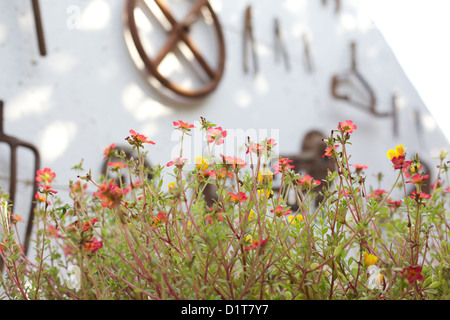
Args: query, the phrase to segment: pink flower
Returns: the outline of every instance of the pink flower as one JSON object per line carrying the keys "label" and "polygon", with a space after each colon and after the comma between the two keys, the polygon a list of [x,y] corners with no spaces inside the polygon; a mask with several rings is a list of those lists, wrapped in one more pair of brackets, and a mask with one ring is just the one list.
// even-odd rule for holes
{"label": "pink flower", "polygon": [[335,145],[332,147],[330,146],[326,147],[324,155],[321,157],[326,157],[324,156],[331,157],[333,154],[333,150],[338,148],[339,146],[340,145]]}
{"label": "pink flower", "polygon": [[127,140],[130,144],[134,146],[141,147],[143,146],[143,143],[155,144],[156,143],[150,140],[145,136],[134,131],[135,130],[130,130],[129,132],[131,135],[131,137],[128,137],[124,140]]}
{"label": "pink flower", "polygon": [[113,142],[110,146],[104,149],[104,160],[108,158],[109,157],[114,155],[114,151],[116,148],[116,146]]}
{"label": "pink flower", "polygon": [[178,157],[174,159],[168,163],[167,164],[168,168],[169,167],[173,165],[178,166],[176,167],[180,167],[184,165],[184,164],[187,160],[186,158]]}
{"label": "pink flower", "polygon": [[338,129],[339,130],[343,132],[350,133],[351,133],[358,128],[357,127],[351,120],[347,120],[344,122],[339,122]]}
{"label": "pink flower", "polygon": [[314,186],[312,187],[318,186],[322,183],[318,180],[313,179],[310,175],[305,175],[306,176],[299,178],[297,181],[303,186],[308,186],[306,187]]}
{"label": "pink flower", "polygon": [[237,168],[239,169],[245,167],[247,163],[242,159],[237,157],[231,156],[225,156],[221,154],[222,159],[225,164],[231,165],[233,169]]}
{"label": "pink flower", "polygon": [[450,193],[450,187],[443,190],[447,191],[446,192],[446,193]]}
{"label": "pink flower", "polygon": [[368,169],[368,166],[367,165],[357,164],[353,164],[352,166],[357,170],[355,171],[359,171],[358,172],[365,169]]}
{"label": "pink flower", "polygon": [[38,182],[42,182],[46,184],[50,184],[52,182],[56,175],[54,172],[52,172],[50,168],[43,168],[45,169],[41,169],[37,170],[36,175],[36,181]]}
{"label": "pink flower", "polygon": [[176,121],[178,122],[174,121],[173,124],[173,125],[177,127],[177,129],[179,129],[183,131],[190,131],[191,128],[195,128],[195,126],[186,122],[184,122],[180,120]]}
{"label": "pink flower", "polygon": [[122,168],[126,168],[127,166],[127,164],[123,163],[120,161],[116,162],[109,162],[108,165],[110,168],[111,166],[113,170],[118,170]]}
{"label": "pink flower", "polygon": [[289,170],[290,169],[296,167],[292,165],[289,164],[293,162],[294,161],[287,158],[284,158],[280,157],[278,163],[273,166],[273,167],[275,170],[274,174],[277,174],[281,172],[283,173]]}
{"label": "pink flower", "polygon": [[207,140],[209,143],[213,143],[213,141],[216,145],[220,145],[224,143],[224,139],[227,135],[227,131],[222,130],[222,128],[221,127],[217,127],[215,128],[209,127],[207,130]]}
{"label": "pink flower", "polygon": [[98,191],[92,195],[99,198],[103,201],[101,203],[102,207],[108,207],[113,208],[119,205],[125,195],[129,192],[129,188],[122,189],[115,183],[113,179],[108,182],[104,182],[101,186],[100,184]]}

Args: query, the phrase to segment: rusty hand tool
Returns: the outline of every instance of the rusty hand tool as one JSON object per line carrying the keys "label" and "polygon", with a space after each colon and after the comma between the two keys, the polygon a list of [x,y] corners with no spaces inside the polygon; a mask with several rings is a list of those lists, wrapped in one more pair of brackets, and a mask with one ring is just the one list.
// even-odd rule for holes
{"label": "rusty hand tool", "polygon": [[[335,12],[338,13],[340,11],[341,7],[341,1],[339,0],[335,0]],[[322,0],[322,4],[324,5],[327,5],[328,0]]]}
{"label": "rusty hand tool", "polygon": [[254,73],[258,73],[258,62],[256,52],[256,47],[253,30],[252,23],[252,8],[250,5],[246,8],[245,15],[245,19],[243,39],[243,63],[244,73],[248,73],[249,69],[248,64],[248,46],[251,46],[253,63]]}
{"label": "rusty hand tool", "polygon": [[46,54],[46,47],[44,34],[40,11],[39,2],[38,0],[32,0],[32,4],[34,15],[37,37],[39,49],[41,56],[45,56]]}
{"label": "rusty hand tool", "polygon": [[281,54],[285,64],[286,70],[290,70],[290,65],[286,47],[284,41],[283,41],[280,29],[279,21],[276,17],[274,20],[274,26],[275,46],[275,58],[278,62]]}
{"label": "rusty hand tool", "polygon": [[314,70],[314,65],[312,57],[311,48],[309,40],[306,34],[303,34],[302,40],[303,40],[304,51],[304,55],[303,59],[305,68],[306,69],[308,73],[312,73]]}
{"label": "rusty hand tool", "polygon": [[[7,135],[3,131],[3,101],[0,100],[0,142],[4,142],[10,146],[11,153],[10,154],[10,171],[9,202],[10,204],[14,204],[16,192],[17,172],[17,148],[22,147],[31,150],[34,154],[35,161],[34,165],[34,175],[40,167],[40,158],[39,153],[36,147],[29,143]],[[33,175],[32,179],[33,183],[33,192],[31,201],[31,205],[29,215],[27,221],[26,234],[25,239],[22,245],[23,245],[25,252],[23,253],[27,254],[28,246],[31,236],[32,229],[33,225],[34,215],[34,211],[36,204],[33,200],[34,196],[37,192],[37,184],[35,180],[35,176]],[[14,210],[14,205],[12,208],[12,213]]]}
{"label": "rusty hand tool", "polygon": [[[351,49],[351,67],[349,71],[340,75],[334,75],[332,78],[332,82],[331,86],[332,96],[337,99],[346,101],[353,105],[369,112],[376,117],[392,117],[394,127],[393,131],[395,136],[397,133],[397,106],[395,96],[392,101],[392,112],[380,112],[376,110],[376,105],[377,103],[374,91],[372,88],[358,70],[356,60],[356,45],[353,41],[350,45]],[[361,102],[356,100],[345,94],[339,93],[338,87],[345,83],[350,83],[356,90],[359,86],[364,91],[363,93],[369,100],[365,102]]]}

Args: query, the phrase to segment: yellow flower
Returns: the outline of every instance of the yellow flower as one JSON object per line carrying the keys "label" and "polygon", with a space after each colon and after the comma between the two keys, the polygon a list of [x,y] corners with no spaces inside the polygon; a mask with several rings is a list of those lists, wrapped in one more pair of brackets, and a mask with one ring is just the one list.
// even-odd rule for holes
{"label": "yellow flower", "polygon": [[387,153],[387,157],[391,160],[400,156],[404,156],[405,154],[405,149],[407,149],[402,146],[404,145],[397,145],[395,149],[390,149]]}
{"label": "yellow flower", "polygon": [[174,193],[175,191],[175,182],[171,182],[169,183],[168,184],[168,190],[170,193]]}
{"label": "yellow flower", "polygon": [[266,190],[262,189],[258,189],[257,192],[258,198],[261,199],[264,194],[266,195],[267,199],[272,195],[273,195],[273,190],[269,189]]}
{"label": "yellow flower", "polygon": [[258,180],[263,184],[267,184],[271,182],[272,182],[273,178],[273,171],[272,173],[269,169],[265,168],[265,169],[259,171],[258,176]]}
{"label": "yellow flower", "polygon": [[293,225],[295,225],[297,221],[300,223],[303,221],[303,216],[300,214],[295,216],[291,215],[286,218],[288,218],[288,222]]}
{"label": "yellow flower", "polygon": [[251,235],[247,235],[245,239],[245,242],[250,243],[252,242],[252,236]]}
{"label": "yellow flower", "polygon": [[251,210],[249,213],[248,220],[249,220],[253,219],[254,215],[254,210]]}
{"label": "yellow flower", "polygon": [[204,171],[208,169],[209,165],[209,160],[204,158],[201,156],[197,156],[195,159],[196,166],[202,171]]}
{"label": "yellow flower", "polygon": [[364,255],[364,261],[367,266],[373,265],[377,262],[378,258],[378,257],[372,254],[368,254],[368,253],[364,251],[363,253]]}

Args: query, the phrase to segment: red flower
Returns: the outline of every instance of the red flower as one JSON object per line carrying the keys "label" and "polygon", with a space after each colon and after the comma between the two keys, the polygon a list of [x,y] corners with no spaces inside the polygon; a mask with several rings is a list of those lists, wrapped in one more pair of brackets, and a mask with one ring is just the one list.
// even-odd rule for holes
{"label": "red flower", "polygon": [[277,216],[279,217],[283,215],[288,215],[293,212],[292,211],[291,209],[288,209],[280,205],[281,206],[276,207],[275,209],[271,210],[271,213],[273,213]]}
{"label": "red flower", "polygon": [[310,187],[312,186],[314,187],[317,186],[318,186],[322,183],[318,180],[314,180],[310,175],[305,175],[302,179],[302,177],[296,180],[303,186]]}
{"label": "red flower", "polygon": [[102,241],[98,241],[95,237],[90,241],[85,243],[85,251],[88,252],[95,252],[99,249],[103,247],[103,243]]}
{"label": "red flower", "polygon": [[431,196],[430,194],[425,194],[427,193],[420,192],[420,194],[415,191],[413,191],[410,196],[411,198],[416,200],[417,201],[424,199],[428,199],[432,197]]}
{"label": "red flower", "polygon": [[284,158],[280,157],[278,163],[273,166],[273,167],[275,170],[274,174],[278,174],[280,172],[284,173],[285,172],[290,169],[296,167],[292,165],[289,164],[293,162],[294,161],[287,158]]}
{"label": "red flower", "polygon": [[177,129],[179,129],[183,131],[190,131],[191,128],[195,128],[195,126],[186,122],[184,122],[180,120],[176,121],[178,122],[174,121],[173,120],[173,125],[177,127]]}
{"label": "red flower", "polygon": [[253,241],[251,246],[250,246],[244,249],[247,251],[259,248],[260,247],[264,247],[268,241],[270,239],[268,238],[266,239],[261,240],[263,241],[255,240]]}
{"label": "red flower", "polygon": [[331,157],[333,154],[333,150],[338,148],[339,146],[340,145],[335,145],[332,147],[330,146],[326,147],[324,155],[321,157]]}
{"label": "red flower", "polygon": [[234,193],[230,193],[228,194],[230,197],[230,201],[234,202],[235,203],[239,203],[244,201],[248,199],[245,193],[244,192],[240,192],[235,194]]}
{"label": "red flower", "polygon": [[213,143],[213,142],[217,145],[223,144],[224,143],[224,139],[227,135],[227,131],[222,130],[222,128],[221,127],[217,127],[215,128],[209,127],[207,130],[207,140],[209,143]]}
{"label": "red flower", "polygon": [[419,174],[417,174],[413,176],[411,181],[407,181],[406,183],[409,183],[420,184],[418,185],[422,184],[423,180],[429,177],[429,175],[420,176],[422,175]]}
{"label": "red flower", "polygon": [[412,161],[406,161],[406,159],[404,155],[401,155],[397,157],[393,157],[391,160],[394,165],[394,169],[405,169],[409,167],[412,163]]}
{"label": "red flower", "polygon": [[345,120],[345,122],[339,122],[338,129],[339,130],[343,132],[350,133],[351,133],[358,128],[357,127],[351,120]]}
{"label": "red flower", "polygon": [[376,199],[378,199],[385,194],[387,194],[387,191],[382,189],[377,189],[375,190],[370,194],[366,196],[368,197],[366,198],[370,198],[372,197]]}
{"label": "red flower", "polygon": [[182,167],[187,160],[187,159],[180,157],[178,157],[174,159],[168,163],[167,164],[168,168],[169,167],[173,165],[177,166],[178,167]]}
{"label": "red flower", "polygon": [[104,155],[104,159],[108,158],[109,157],[114,155],[114,151],[116,148],[116,146],[113,142],[109,147],[105,148],[103,153]]}
{"label": "red flower", "polygon": [[415,267],[411,266],[407,268],[406,267],[402,270],[401,274],[411,283],[417,280],[423,280],[423,277],[421,273],[422,269],[421,266],[417,266]]}
{"label": "red flower", "polygon": [[42,182],[46,184],[50,184],[52,182],[56,175],[54,172],[52,172],[50,168],[43,168],[45,169],[41,169],[37,170],[36,175],[36,181],[38,182]]}
{"label": "red flower", "polygon": [[134,131],[135,130],[130,130],[129,132],[131,135],[131,137],[128,137],[124,140],[127,140],[130,144],[134,146],[141,147],[143,146],[143,143],[155,144],[156,143],[150,140],[145,136]]}
{"label": "red flower", "polygon": [[104,182],[99,188],[98,191],[93,194],[93,196],[100,198],[102,201],[101,205],[104,207],[108,207],[113,208],[119,205],[123,198],[128,192],[129,190],[128,188],[120,189],[113,179],[108,182]]}
{"label": "red flower", "polygon": [[58,192],[54,190],[53,190],[51,186],[47,184],[43,185],[39,184],[38,185],[44,189],[41,192],[47,195],[50,194],[55,194]]}
{"label": "red flower", "polygon": [[162,212],[158,213],[156,218],[153,219],[153,226],[155,227],[164,222],[166,222],[166,214]]}
{"label": "red flower", "polygon": [[88,222],[89,221],[84,222],[82,230],[82,232],[84,232],[88,231],[91,227],[92,226],[97,222],[99,221],[98,218],[94,218],[92,219]]}

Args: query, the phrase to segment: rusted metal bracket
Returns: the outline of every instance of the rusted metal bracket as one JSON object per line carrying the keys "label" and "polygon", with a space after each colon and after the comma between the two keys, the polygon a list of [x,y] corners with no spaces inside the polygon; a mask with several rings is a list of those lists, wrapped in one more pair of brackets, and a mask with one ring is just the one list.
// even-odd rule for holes
{"label": "rusted metal bracket", "polygon": [[[34,201],[34,195],[38,192],[37,184],[35,180],[35,173],[40,167],[40,157],[38,149],[32,144],[7,135],[3,132],[3,101],[0,100],[0,142],[3,142],[9,145],[11,151],[10,156],[10,174],[9,199],[9,203],[14,205],[16,198],[17,174],[17,148],[22,147],[30,150],[34,155],[34,173],[32,178],[33,184],[33,191],[29,215],[27,220],[26,233],[23,245],[26,254],[27,254],[29,242],[30,242],[36,205]],[[12,208],[14,213],[14,206]]]}
{"label": "rusted metal bracket", "polygon": [[35,26],[36,30],[39,49],[41,56],[46,56],[47,53],[44,32],[42,22],[40,9],[39,4],[39,0],[32,0],[33,13],[34,13]]}
{"label": "rusted metal bracket", "polygon": [[[377,101],[374,91],[372,88],[358,70],[356,60],[356,43],[352,42],[350,45],[351,53],[351,66],[350,70],[338,75],[337,74],[332,77],[331,86],[331,91],[332,95],[335,99],[347,101],[350,104],[368,112],[377,117],[393,117],[393,131],[395,136],[397,133],[397,111],[396,96],[394,95],[392,99],[392,110],[389,112],[381,112],[376,109]],[[366,98],[366,101],[359,101],[351,97],[350,95],[339,92],[339,88],[345,84],[350,84],[355,89],[359,89]]]}

